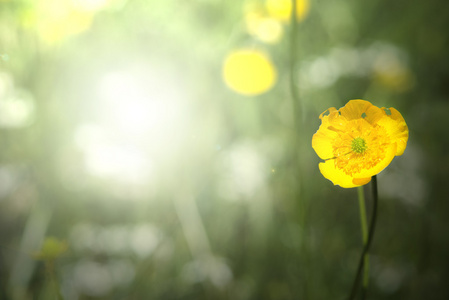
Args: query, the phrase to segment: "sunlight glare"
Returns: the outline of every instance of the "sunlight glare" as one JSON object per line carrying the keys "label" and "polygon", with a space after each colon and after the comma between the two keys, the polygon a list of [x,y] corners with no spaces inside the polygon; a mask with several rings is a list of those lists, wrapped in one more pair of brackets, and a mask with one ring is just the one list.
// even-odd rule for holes
{"label": "sunlight glare", "polygon": [[112,126],[126,134],[138,138],[144,135],[150,134],[152,138],[158,140],[163,138],[166,132],[176,126],[179,110],[178,96],[171,93],[169,88],[158,82],[152,82],[148,83],[143,80],[125,72],[109,73],[103,79],[100,84],[99,90],[103,103],[101,114],[110,122]]}
{"label": "sunlight glare", "polygon": [[78,5],[83,9],[87,11],[96,11],[100,10],[109,4],[110,0],[72,0],[76,6],[77,5]]}
{"label": "sunlight glare", "polygon": [[0,127],[11,128],[16,128],[28,126],[33,122],[35,115],[35,106],[34,99],[30,92],[21,89],[15,86],[14,81],[10,74],[6,73],[0,73]]}
{"label": "sunlight glare", "polygon": [[170,160],[181,148],[182,136],[187,128],[186,124],[188,112],[183,104],[183,90],[171,76],[164,76],[163,72],[156,72],[155,68],[147,67],[131,68],[107,73],[99,79],[93,104],[92,119],[78,127],[75,138],[78,146],[84,153],[86,170],[94,176],[125,183],[143,184],[147,185],[155,179],[154,173],[161,168],[163,163]]}
{"label": "sunlight glare", "polygon": [[101,128],[94,125],[84,125],[77,130],[76,139],[79,146],[85,153],[85,160],[87,169],[92,175],[105,178],[119,179],[124,182],[129,183],[135,183],[144,182],[151,177],[152,166],[151,162],[142,150],[135,146],[129,144],[125,144],[115,141],[113,137],[108,137],[106,132]]}

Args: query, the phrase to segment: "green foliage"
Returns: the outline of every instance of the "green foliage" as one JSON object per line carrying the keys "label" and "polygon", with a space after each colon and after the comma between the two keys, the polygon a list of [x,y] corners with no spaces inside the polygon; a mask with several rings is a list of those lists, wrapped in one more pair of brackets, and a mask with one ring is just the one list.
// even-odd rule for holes
{"label": "green foliage", "polygon": [[[369,1],[311,1],[307,17],[297,25],[296,81],[301,115],[295,117],[290,90],[290,24],[282,23],[282,36],[277,43],[266,43],[247,31],[246,15],[252,6],[265,15],[263,1],[173,0],[112,0],[108,1],[0,0],[0,299],[46,299],[55,295],[53,282],[57,282],[63,299],[334,299],[347,298],[362,247],[356,191],[337,188],[320,175],[310,139],[320,124],[318,117],[327,107],[340,107],[351,99],[365,99],[379,107],[395,107],[402,113],[411,131],[407,151],[379,175],[379,218],[372,246],[369,299],[448,299],[445,283],[448,261],[446,179],[449,174],[447,128],[449,61],[446,57],[448,12],[441,1],[414,2]],[[222,80],[222,65],[229,51],[250,47],[267,53],[277,70],[277,84],[264,95],[250,97],[234,93]],[[46,260],[57,259],[51,281],[42,264],[32,254]],[[46,236],[56,236],[71,246],[68,253],[60,240],[48,239],[41,245]]]}

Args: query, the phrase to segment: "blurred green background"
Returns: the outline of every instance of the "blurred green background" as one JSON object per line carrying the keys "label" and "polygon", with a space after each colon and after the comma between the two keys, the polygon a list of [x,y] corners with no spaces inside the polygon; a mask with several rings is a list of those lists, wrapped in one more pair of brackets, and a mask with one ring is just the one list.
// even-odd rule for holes
{"label": "blurred green background", "polygon": [[[351,99],[365,99],[377,106],[396,107],[409,125],[410,136],[406,152],[379,175],[379,199],[378,222],[372,248],[369,299],[449,299],[449,200],[448,184],[449,168],[449,62],[448,55],[449,1],[359,1],[353,0],[311,1],[297,24],[294,39],[290,22],[271,16],[265,1],[182,0],[1,0],[0,13],[0,299],[56,299],[58,290],[67,299],[347,299],[362,247],[356,189],[342,189],[323,178],[318,169],[319,160],[311,147],[311,137],[320,125],[319,114],[331,106],[339,108]],[[223,63],[230,52],[240,49],[257,49],[269,58],[277,75],[273,88],[258,95],[242,95],[228,87],[222,77]],[[46,263],[37,256],[46,238],[55,237],[48,245],[68,250],[52,252],[56,259]],[[299,96],[299,102],[293,101],[290,77]],[[292,56],[292,40],[296,48]]]}

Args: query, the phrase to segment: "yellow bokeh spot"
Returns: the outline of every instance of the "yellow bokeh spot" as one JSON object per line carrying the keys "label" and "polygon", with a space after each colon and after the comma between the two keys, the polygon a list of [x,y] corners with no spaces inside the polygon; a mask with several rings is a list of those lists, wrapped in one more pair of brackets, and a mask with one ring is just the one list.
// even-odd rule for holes
{"label": "yellow bokeh spot", "polygon": [[[292,7],[292,0],[266,0],[265,4],[267,11],[271,17],[278,19],[282,21],[287,21],[290,19]],[[309,10],[310,5],[309,0],[296,0],[296,16],[298,21],[303,20],[306,16]]]}
{"label": "yellow bokeh spot", "polygon": [[281,38],[283,34],[283,28],[281,23],[277,19],[266,17],[256,12],[248,12],[245,16],[246,25],[248,33],[261,41],[266,43],[273,44],[277,43]]}
{"label": "yellow bokeh spot", "polygon": [[46,45],[53,45],[65,39],[66,38],[83,32],[90,28],[94,16],[94,12],[83,9],[76,1],[70,0],[43,0],[35,2],[28,8],[21,13],[21,24],[27,29],[35,30],[38,35]]}
{"label": "yellow bokeh spot", "polygon": [[399,92],[403,92],[409,90],[413,86],[414,82],[414,78],[413,74],[407,64],[394,52],[385,52],[380,55],[374,63],[373,66],[374,79],[383,86],[394,91]]}
{"label": "yellow bokeh spot", "polygon": [[403,92],[408,90],[412,87],[414,82],[413,78],[413,74],[411,73],[409,69],[404,68],[400,67],[392,66],[392,68],[388,70],[374,70],[374,76],[375,80],[385,87],[398,92]]}
{"label": "yellow bokeh spot", "polygon": [[84,13],[74,11],[76,12],[71,12],[63,19],[54,19],[47,22],[41,22],[38,27],[38,32],[42,38],[46,43],[51,44],[62,40],[66,37],[78,34],[86,30],[90,27],[92,20],[92,16]]}
{"label": "yellow bokeh spot", "polygon": [[223,68],[223,75],[225,83],[232,89],[237,92],[246,95],[256,95],[261,94],[271,89],[276,81],[277,75],[275,68],[269,58],[261,52],[257,50],[252,50],[247,49],[243,50],[238,50],[229,54],[224,63]]}

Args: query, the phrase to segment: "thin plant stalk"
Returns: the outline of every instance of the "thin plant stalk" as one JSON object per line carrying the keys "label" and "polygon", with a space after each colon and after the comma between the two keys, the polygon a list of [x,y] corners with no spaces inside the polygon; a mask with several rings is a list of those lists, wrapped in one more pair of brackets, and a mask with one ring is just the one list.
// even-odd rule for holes
{"label": "thin plant stalk", "polygon": [[60,288],[58,280],[55,272],[54,265],[54,260],[47,260],[45,263],[46,270],[48,274],[49,278],[57,300],[64,300],[64,299],[60,291]]}
{"label": "thin plant stalk", "polygon": [[[360,213],[362,236],[363,245],[365,246],[367,244],[368,238],[368,229],[365,203],[364,188],[363,186],[359,186],[358,189],[358,196],[360,212]],[[363,285],[364,289],[367,289],[369,282],[369,255],[368,253],[364,255],[363,278]]]}
{"label": "thin plant stalk", "polygon": [[300,103],[299,94],[297,88],[297,82],[296,69],[297,63],[296,59],[297,53],[297,28],[296,5],[296,1],[292,0],[292,9],[290,19],[290,45],[289,54],[290,60],[289,64],[290,68],[289,70],[290,76],[290,90],[292,99],[292,103],[294,116],[294,120],[295,130],[298,130],[300,127],[300,122],[302,115]]}
{"label": "thin plant stalk", "polygon": [[[294,141],[293,146],[294,151],[293,160],[295,163],[297,179],[299,182],[299,190],[296,190],[297,201],[299,212],[299,223],[301,227],[301,239],[300,244],[301,260],[301,264],[305,269],[309,271],[309,257],[306,239],[306,197],[304,192],[304,188],[306,185],[304,181],[305,177],[303,173],[300,152],[299,150],[301,146],[300,142],[305,136],[304,130],[305,126],[303,126],[305,121],[302,112],[300,98],[298,89],[297,70],[298,48],[298,42],[297,38],[298,24],[296,9],[297,5],[296,0],[292,0],[292,8],[290,18],[289,54],[289,84],[292,104],[293,120],[293,125],[294,133],[293,137]],[[302,284],[303,288],[303,292],[302,294],[304,299],[309,299],[308,280],[308,276],[302,276],[303,280]]]}
{"label": "thin plant stalk", "polygon": [[[364,269],[365,257],[368,254],[370,246],[371,245],[374,233],[377,216],[378,193],[377,184],[377,179],[376,175],[372,177],[372,190],[373,204],[372,215],[369,230],[367,242],[364,246],[359,262],[355,279],[352,288],[351,293],[348,299],[351,300],[355,299],[362,274],[362,270]],[[366,294],[367,287],[363,286],[362,289],[362,299],[364,299]]]}

